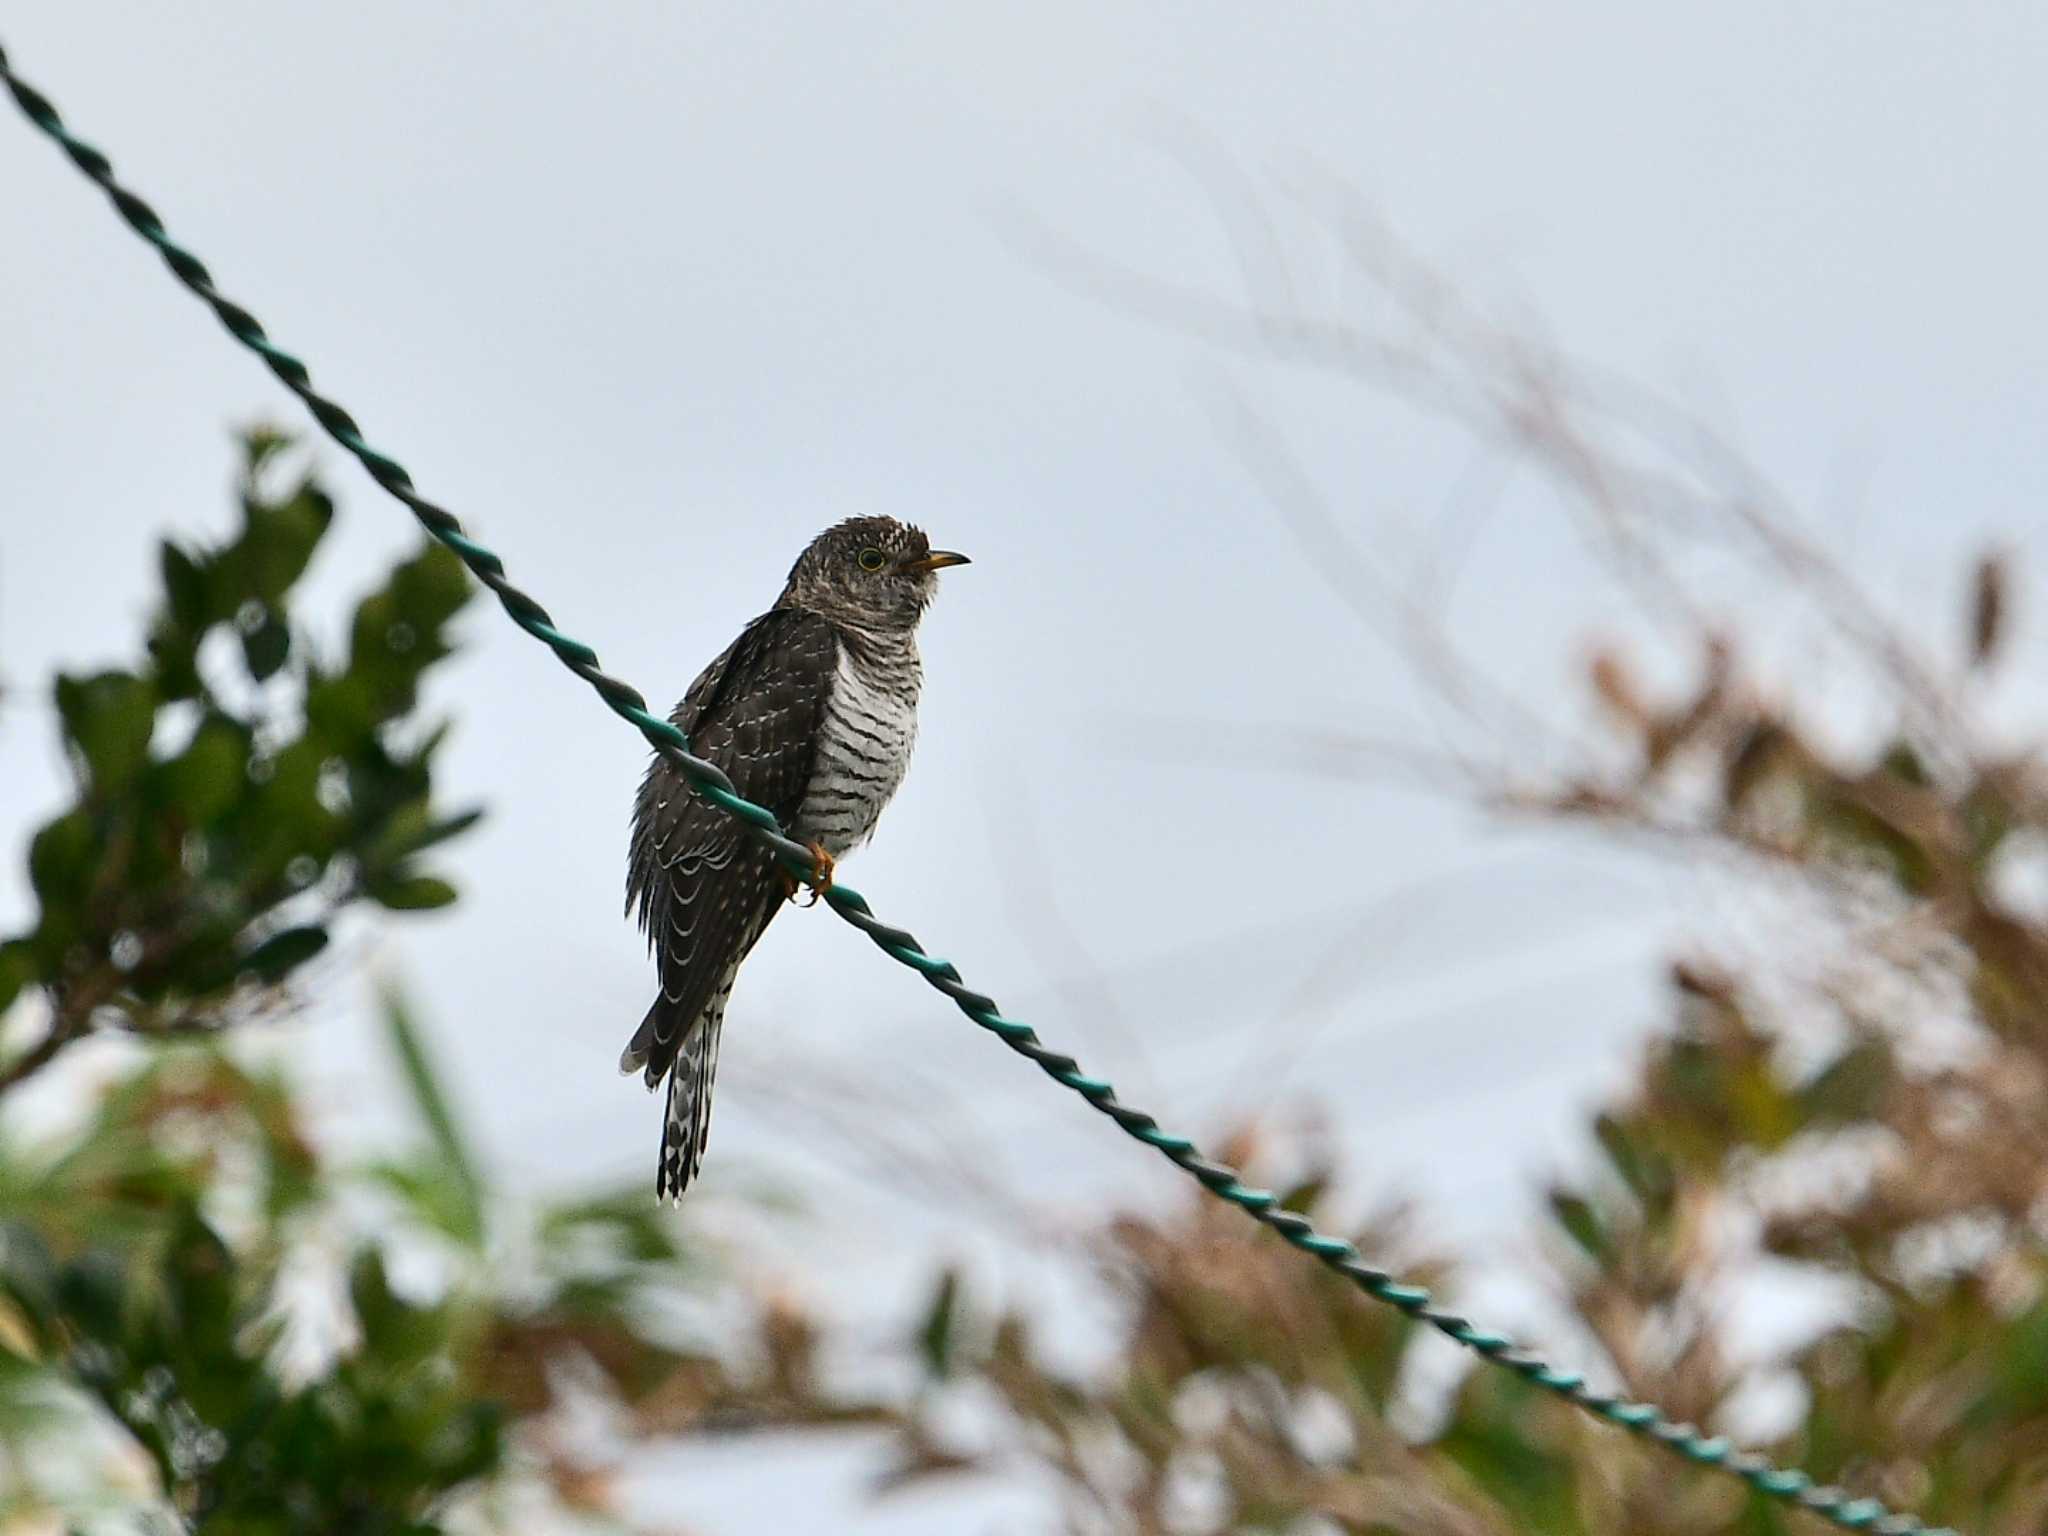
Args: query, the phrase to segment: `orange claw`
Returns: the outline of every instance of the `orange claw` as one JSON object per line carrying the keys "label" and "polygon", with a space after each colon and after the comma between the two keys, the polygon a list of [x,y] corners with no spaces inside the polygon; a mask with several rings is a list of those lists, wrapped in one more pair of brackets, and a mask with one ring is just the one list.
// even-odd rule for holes
{"label": "orange claw", "polygon": [[832,886],[836,863],[835,859],[821,844],[814,842],[808,845],[814,860],[809,882],[812,893],[811,901],[805,904],[814,906]]}
{"label": "orange claw", "polygon": [[808,886],[812,894],[807,906],[813,906],[832,885],[836,862],[832,855],[819,843],[814,842],[808,845],[813,861],[811,871],[807,877],[798,878],[785,870],[781,871],[786,900],[794,901],[800,888]]}

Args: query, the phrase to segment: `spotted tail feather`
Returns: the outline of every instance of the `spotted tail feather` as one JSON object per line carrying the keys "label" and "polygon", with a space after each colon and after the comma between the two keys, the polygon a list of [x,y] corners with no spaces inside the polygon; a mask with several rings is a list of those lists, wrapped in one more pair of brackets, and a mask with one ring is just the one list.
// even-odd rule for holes
{"label": "spotted tail feather", "polygon": [[708,1133],[722,1022],[722,1009],[707,1015],[698,1029],[691,1032],[680,1047],[669,1078],[657,1180],[657,1195],[662,1201],[677,1202],[701,1170]]}

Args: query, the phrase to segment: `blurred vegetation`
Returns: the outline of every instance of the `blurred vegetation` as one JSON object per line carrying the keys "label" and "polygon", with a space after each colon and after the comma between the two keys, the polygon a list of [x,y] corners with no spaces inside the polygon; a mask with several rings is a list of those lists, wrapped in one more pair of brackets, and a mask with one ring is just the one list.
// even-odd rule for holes
{"label": "blurred vegetation", "polygon": [[33,985],[50,1004],[43,1038],[0,1070],[0,1082],[28,1076],[76,1038],[113,1028],[154,1036],[211,1032],[243,1010],[273,1001],[275,988],[326,947],[333,918],[365,899],[399,911],[439,907],[456,899],[452,886],[418,867],[420,854],[471,825],[475,814],[440,815],[430,803],[430,764],[443,734],[415,720],[421,677],[451,649],[445,629],[469,595],[461,564],[439,547],[425,546],[355,607],[345,655],[323,663],[288,609],[289,598],[334,519],[332,500],[309,479],[267,492],[266,468],[286,444],[281,436],[259,432],[247,441],[239,532],[217,547],[193,551],[168,540],[159,548],[163,592],[137,666],[56,678],[54,699],[75,784],[75,802],[33,835],[28,864],[40,911],[35,927],[0,944],[0,1009]]}
{"label": "blurred vegetation", "polygon": [[[1925,572],[1894,606],[1873,597],[1843,554],[1851,540],[1791,507],[1718,425],[1684,402],[1583,364],[1444,281],[1351,189],[1315,173],[1281,196],[1192,131],[1175,146],[1213,197],[1248,290],[1238,302],[1171,286],[1059,241],[1047,258],[1074,285],[1178,332],[1401,407],[1452,431],[1470,498],[1428,519],[1331,501],[1287,427],[1235,396],[1221,419],[1310,572],[1407,665],[1436,717],[1395,739],[1258,722],[1200,721],[1200,742],[1257,736],[1268,766],[1435,793],[1651,858],[1738,917],[1670,969],[1667,1009],[1624,1088],[1590,1119],[1587,1166],[1547,1188],[1541,1260],[1524,1275],[1555,1303],[1526,1341],[1595,1381],[1766,1451],[1777,1461],[1971,1536],[2037,1536],[2048,1529],[2048,753],[2036,742],[2038,689],[2014,665],[2018,601],[2010,559],[1992,550],[1965,574],[1959,624]],[[932,1384],[901,1437],[900,1482],[1023,1463],[1052,1481],[1074,1532],[1399,1536],[1764,1536],[1836,1529],[1604,1427],[1503,1372],[1461,1362],[1446,1389],[1446,1350],[1190,1193],[1170,1215],[1109,1220],[1081,1235],[1126,1320],[1107,1361],[1060,1370],[1029,1315],[940,1284],[925,1331]],[[1580,554],[1581,610],[1628,637],[1595,648],[1586,671],[1587,721],[1532,704],[1523,657],[1489,667],[1460,630],[1455,547],[1498,514],[1555,519]],[[1457,1296],[1457,1269],[1386,1221],[1347,1219],[1342,1168],[1310,1159],[1293,1200],[1374,1256]],[[1245,1138],[1257,1184],[1285,1188],[1302,1149]],[[951,1400],[962,1391],[1001,1410],[963,1435]],[[1806,1329],[1756,1329],[1790,1300]]]}
{"label": "blurred vegetation", "polygon": [[[31,1035],[0,1068],[13,1090],[88,1036],[127,1035],[152,1047],[97,1060],[66,1123],[19,1115],[20,1094],[0,1100],[0,1530],[424,1532],[442,1528],[621,1528],[609,1474],[637,1439],[704,1426],[859,1424],[874,1414],[818,1390],[809,1325],[764,1303],[714,1351],[691,1347],[673,1306],[707,1271],[641,1186],[526,1206],[492,1191],[402,1001],[385,999],[386,1033],[420,1132],[415,1150],[360,1166],[338,1162],[310,1139],[298,1091],[285,1074],[249,1062],[227,1027],[285,1013],[344,972],[315,962],[344,913],[365,901],[402,915],[448,905],[457,895],[421,858],[477,820],[437,808],[431,768],[444,728],[417,718],[422,681],[453,649],[448,627],[470,595],[458,562],[427,544],[354,606],[341,656],[323,659],[289,603],[335,512],[312,479],[276,483],[286,441],[261,432],[248,439],[239,531],[217,548],[162,547],[163,595],[134,668],[58,678],[53,691],[76,799],[32,838],[29,863],[39,909],[34,927],[0,946],[0,1004],[18,1001],[8,1033]],[[571,1433],[577,1405],[610,1412],[596,1448]]]}
{"label": "blurred vegetation", "polygon": [[[142,1039],[77,1088],[78,1114],[34,1130],[0,1097],[0,1530],[400,1531],[622,1527],[616,1474],[643,1443],[742,1428],[866,1428],[888,1444],[880,1491],[999,1473],[1050,1488],[1074,1532],[1396,1536],[1791,1536],[1823,1527],[1591,1420],[1501,1371],[1447,1367],[1444,1346],[1197,1192],[1072,1232],[1116,1318],[1109,1347],[1083,1366],[1046,1347],[1047,1318],[1010,1304],[966,1267],[934,1276],[916,1328],[880,1351],[912,1386],[861,1400],[825,1384],[825,1329],[787,1297],[747,1296],[639,1186],[535,1207],[493,1190],[401,999],[385,999],[385,1029],[419,1128],[412,1151],[358,1167],[315,1145],[290,1078],[258,1064],[224,1026],[280,1013],[342,972],[319,956],[337,920],[359,902],[404,915],[455,899],[422,859],[475,820],[437,806],[430,768],[442,732],[417,712],[467,590],[446,556],[424,549],[354,609],[344,655],[322,660],[287,604],[333,513],[311,481],[268,491],[283,443],[250,442],[241,532],[214,550],[163,550],[164,598],[137,666],[55,684],[76,799],[32,840],[37,924],[0,948],[0,1002],[12,1001],[10,1090],[91,1035]],[[1674,964],[1667,1011],[1623,1090],[1591,1122],[1584,1168],[1550,1187],[1538,1271],[1555,1313],[1532,1344],[1682,1418],[1748,1439],[1760,1389],[1775,1392],[1774,1458],[1977,1536],[2037,1536],[2048,1523],[2048,777],[2035,751],[1985,749],[1967,704],[2010,647],[2011,578],[1995,558],[1976,572],[1950,671],[1904,666],[1895,636],[1852,625],[1888,718],[1861,736],[1823,725],[1828,700],[1748,674],[1730,639],[1696,628],[1687,681],[1642,682],[1657,666],[1620,646],[1601,650],[1587,672],[1597,723],[1590,750],[1478,786],[1490,804],[1725,863],[1771,916],[1760,955]],[[1379,1261],[1455,1296],[1459,1270],[1411,1213],[1358,1214],[1337,1153],[1246,1132],[1226,1151]],[[1759,1280],[1825,1282],[1833,1320],[1762,1359],[1738,1346],[1735,1324]],[[722,1307],[710,1340],[676,1306],[692,1294]]]}
{"label": "blurred vegetation", "polygon": [[[2048,1528],[2048,836],[2048,765],[2033,750],[1985,752],[1964,728],[1963,702],[2000,653],[2011,618],[2010,574],[1995,557],[1972,580],[1954,693],[1922,697],[1857,749],[1800,713],[1828,700],[1788,698],[1745,679],[1725,638],[1702,639],[1694,682],[1659,700],[1612,647],[1592,659],[1589,690],[1605,719],[1600,769],[1502,789],[1517,809],[1680,847],[1689,860],[1723,860],[1774,922],[1743,973],[1700,959],[1673,965],[1668,1021],[1645,1048],[1632,1086],[1592,1120],[1589,1170],[1549,1188],[1542,1283],[1562,1304],[1546,1352],[1684,1420],[1753,1439],[1742,1395],[1765,1383],[1794,1404],[1794,1427],[1759,1445],[1781,1463],[1975,1536],[2035,1536]],[[1761,1536],[1829,1528],[1597,1424],[1503,1371],[1470,1368],[1447,1397],[1421,1387],[1446,1347],[1193,1193],[1169,1216],[1106,1221],[1086,1241],[1126,1319],[1111,1361],[1078,1377],[1048,1365],[1025,1314],[971,1304],[957,1276],[938,1287],[924,1336],[933,1390],[903,1432],[898,1481],[1025,1461],[1057,1481],[1076,1532],[1343,1532],[1366,1536]],[[1758,1280],[1842,1297],[1831,1323],[1779,1355],[1743,1357],[1731,1337]],[[1244,1139],[1231,1152],[1298,1178],[1288,1203],[1342,1228],[1341,1169],[1287,1144]],[[1381,1262],[1442,1288],[1448,1267],[1383,1218],[1344,1233]],[[966,1383],[1001,1402],[1000,1429],[949,1435],[941,1405]],[[1916,687],[1885,664],[1887,690]]]}

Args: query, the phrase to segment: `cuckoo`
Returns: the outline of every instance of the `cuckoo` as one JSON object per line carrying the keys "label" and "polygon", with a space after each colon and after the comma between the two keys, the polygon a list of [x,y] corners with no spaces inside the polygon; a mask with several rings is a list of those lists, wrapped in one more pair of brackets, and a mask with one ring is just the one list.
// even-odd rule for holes
{"label": "cuckoo", "polygon": [[889,518],[863,516],[820,533],[797,559],[779,598],[698,676],[670,718],[689,737],[692,752],[721,767],[741,795],[769,809],[814,859],[805,881],[795,880],[735,819],[697,796],[682,773],[658,754],[644,776],[634,810],[627,885],[627,912],[636,914],[658,965],[659,991],[620,1058],[622,1073],[642,1073],[649,1090],[668,1083],[656,1185],[659,1198],[676,1201],[702,1168],[723,1017],[738,969],[780,907],[805,884],[820,894],[830,886],[835,860],[866,840],[904,776],[914,741],[922,671],[915,634],[943,568],[967,563],[964,555],[931,549],[924,532]]}

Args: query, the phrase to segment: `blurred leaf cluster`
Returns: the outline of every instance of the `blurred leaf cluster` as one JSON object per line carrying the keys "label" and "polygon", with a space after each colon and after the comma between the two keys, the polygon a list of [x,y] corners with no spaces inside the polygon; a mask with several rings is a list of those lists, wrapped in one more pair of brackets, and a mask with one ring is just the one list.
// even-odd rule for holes
{"label": "blurred leaf cluster", "polygon": [[54,693],[76,799],[32,837],[28,864],[40,910],[35,927],[0,944],[0,1009],[32,987],[49,1001],[48,1033],[0,1077],[26,1076],[72,1039],[109,1026],[158,1035],[216,1027],[237,1004],[254,1003],[327,945],[332,918],[364,898],[401,911],[446,905],[454,889],[419,866],[422,853],[471,824],[475,813],[444,815],[431,804],[430,764],[443,733],[415,719],[422,676],[451,652],[448,626],[469,596],[460,562],[428,543],[355,606],[344,655],[323,660],[289,608],[293,592],[334,520],[333,502],[309,477],[272,486],[287,439],[260,430],[246,439],[240,530],[217,546],[193,550],[167,540],[160,548],[162,595],[137,665],[57,678]]}
{"label": "blurred leaf cluster", "polygon": [[[1693,685],[1657,700],[1613,650],[1594,658],[1590,684],[1610,727],[1600,764],[1518,792],[1517,808],[1723,863],[1772,923],[1741,966],[1689,959],[1671,968],[1669,1023],[1648,1042],[1631,1086],[1592,1119],[1590,1166],[1549,1188],[1542,1282],[1562,1308],[1541,1330],[1558,1358],[1678,1418],[1755,1441],[1758,1422],[1781,1426],[1761,1447],[1782,1463],[1976,1536],[2033,1536],[2048,1528],[2048,910],[2035,893],[2048,888],[2048,763],[2032,751],[1984,752],[1964,722],[1967,693],[1995,663],[2012,608],[2005,571],[1987,560],[1972,584],[1960,681],[1938,698],[1891,674],[1899,726],[1854,745],[1801,715],[1828,702],[1747,682],[1726,639],[1703,640]],[[1442,1391],[1442,1348],[1202,1195],[1168,1216],[1109,1220],[1084,1237],[1125,1317],[1111,1358],[1085,1373],[1055,1368],[1023,1313],[975,1307],[958,1274],[939,1285],[920,1337],[932,1385],[901,1436],[897,1483],[1024,1461],[1061,1487],[1075,1532],[1345,1532],[1365,1536],[1790,1536],[1822,1525],[1604,1427],[1502,1371],[1473,1368]],[[1789,1293],[1835,1297],[1832,1322],[1759,1359],[1732,1325],[1744,1302]],[[1363,1251],[1437,1286],[1448,1271],[1384,1222],[1346,1231]],[[1340,1170],[1317,1167],[1290,1200],[1327,1218]],[[967,1383],[1002,1406],[965,1435],[950,1404]],[[1758,1391],[1796,1408],[1761,1422],[1743,1404]]]}
{"label": "blurred leaf cluster", "polygon": [[[430,768],[443,731],[416,718],[423,679],[451,650],[449,626],[468,596],[461,566],[434,545],[399,563],[351,611],[342,655],[325,659],[289,602],[335,515],[331,499],[307,476],[272,489],[285,440],[260,432],[247,441],[239,531],[216,548],[162,547],[163,594],[138,665],[56,680],[56,710],[76,800],[34,835],[29,856],[38,920],[0,949],[0,1017],[38,1037],[0,1067],[0,1085],[13,1090],[84,1036],[142,1040],[51,1084],[83,1104],[61,1128],[0,1097],[0,1530],[412,1533],[451,1529],[624,1529],[612,1476],[633,1443],[694,1428],[869,1423],[875,1413],[822,1389],[815,1327],[785,1306],[730,1308],[710,1347],[692,1347],[677,1302],[702,1286],[704,1265],[641,1186],[535,1203],[494,1190],[407,1007],[388,996],[384,1031],[420,1131],[411,1150],[352,1166],[312,1141],[300,1088],[252,1056],[234,1025],[303,1000],[305,966],[350,904],[367,901],[401,915],[452,903],[456,893],[421,857],[477,820],[437,810]],[[607,1432],[578,1432],[594,1413]]]}
{"label": "blurred leaf cluster", "polygon": [[[0,1522],[61,1520],[78,1529],[134,1530],[426,1532],[445,1529],[625,1529],[613,1475],[641,1439],[700,1427],[858,1425],[876,1414],[827,1396],[817,1381],[809,1326],[764,1307],[719,1351],[685,1345],[673,1304],[705,1280],[669,1216],[636,1187],[532,1205],[489,1189],[403,1004],[390,999],[385,1020],[422,1131],[414,1151],[360,1168],[332,1163],[309,1142],[294,1092],[279,1074],[242,1065],[216,1043],[171,1043],[110,1084],[83,1122],[58,1136],[0,1138]],[[575,1426],[594,1412],[608,1425],[596,1443]]]}

